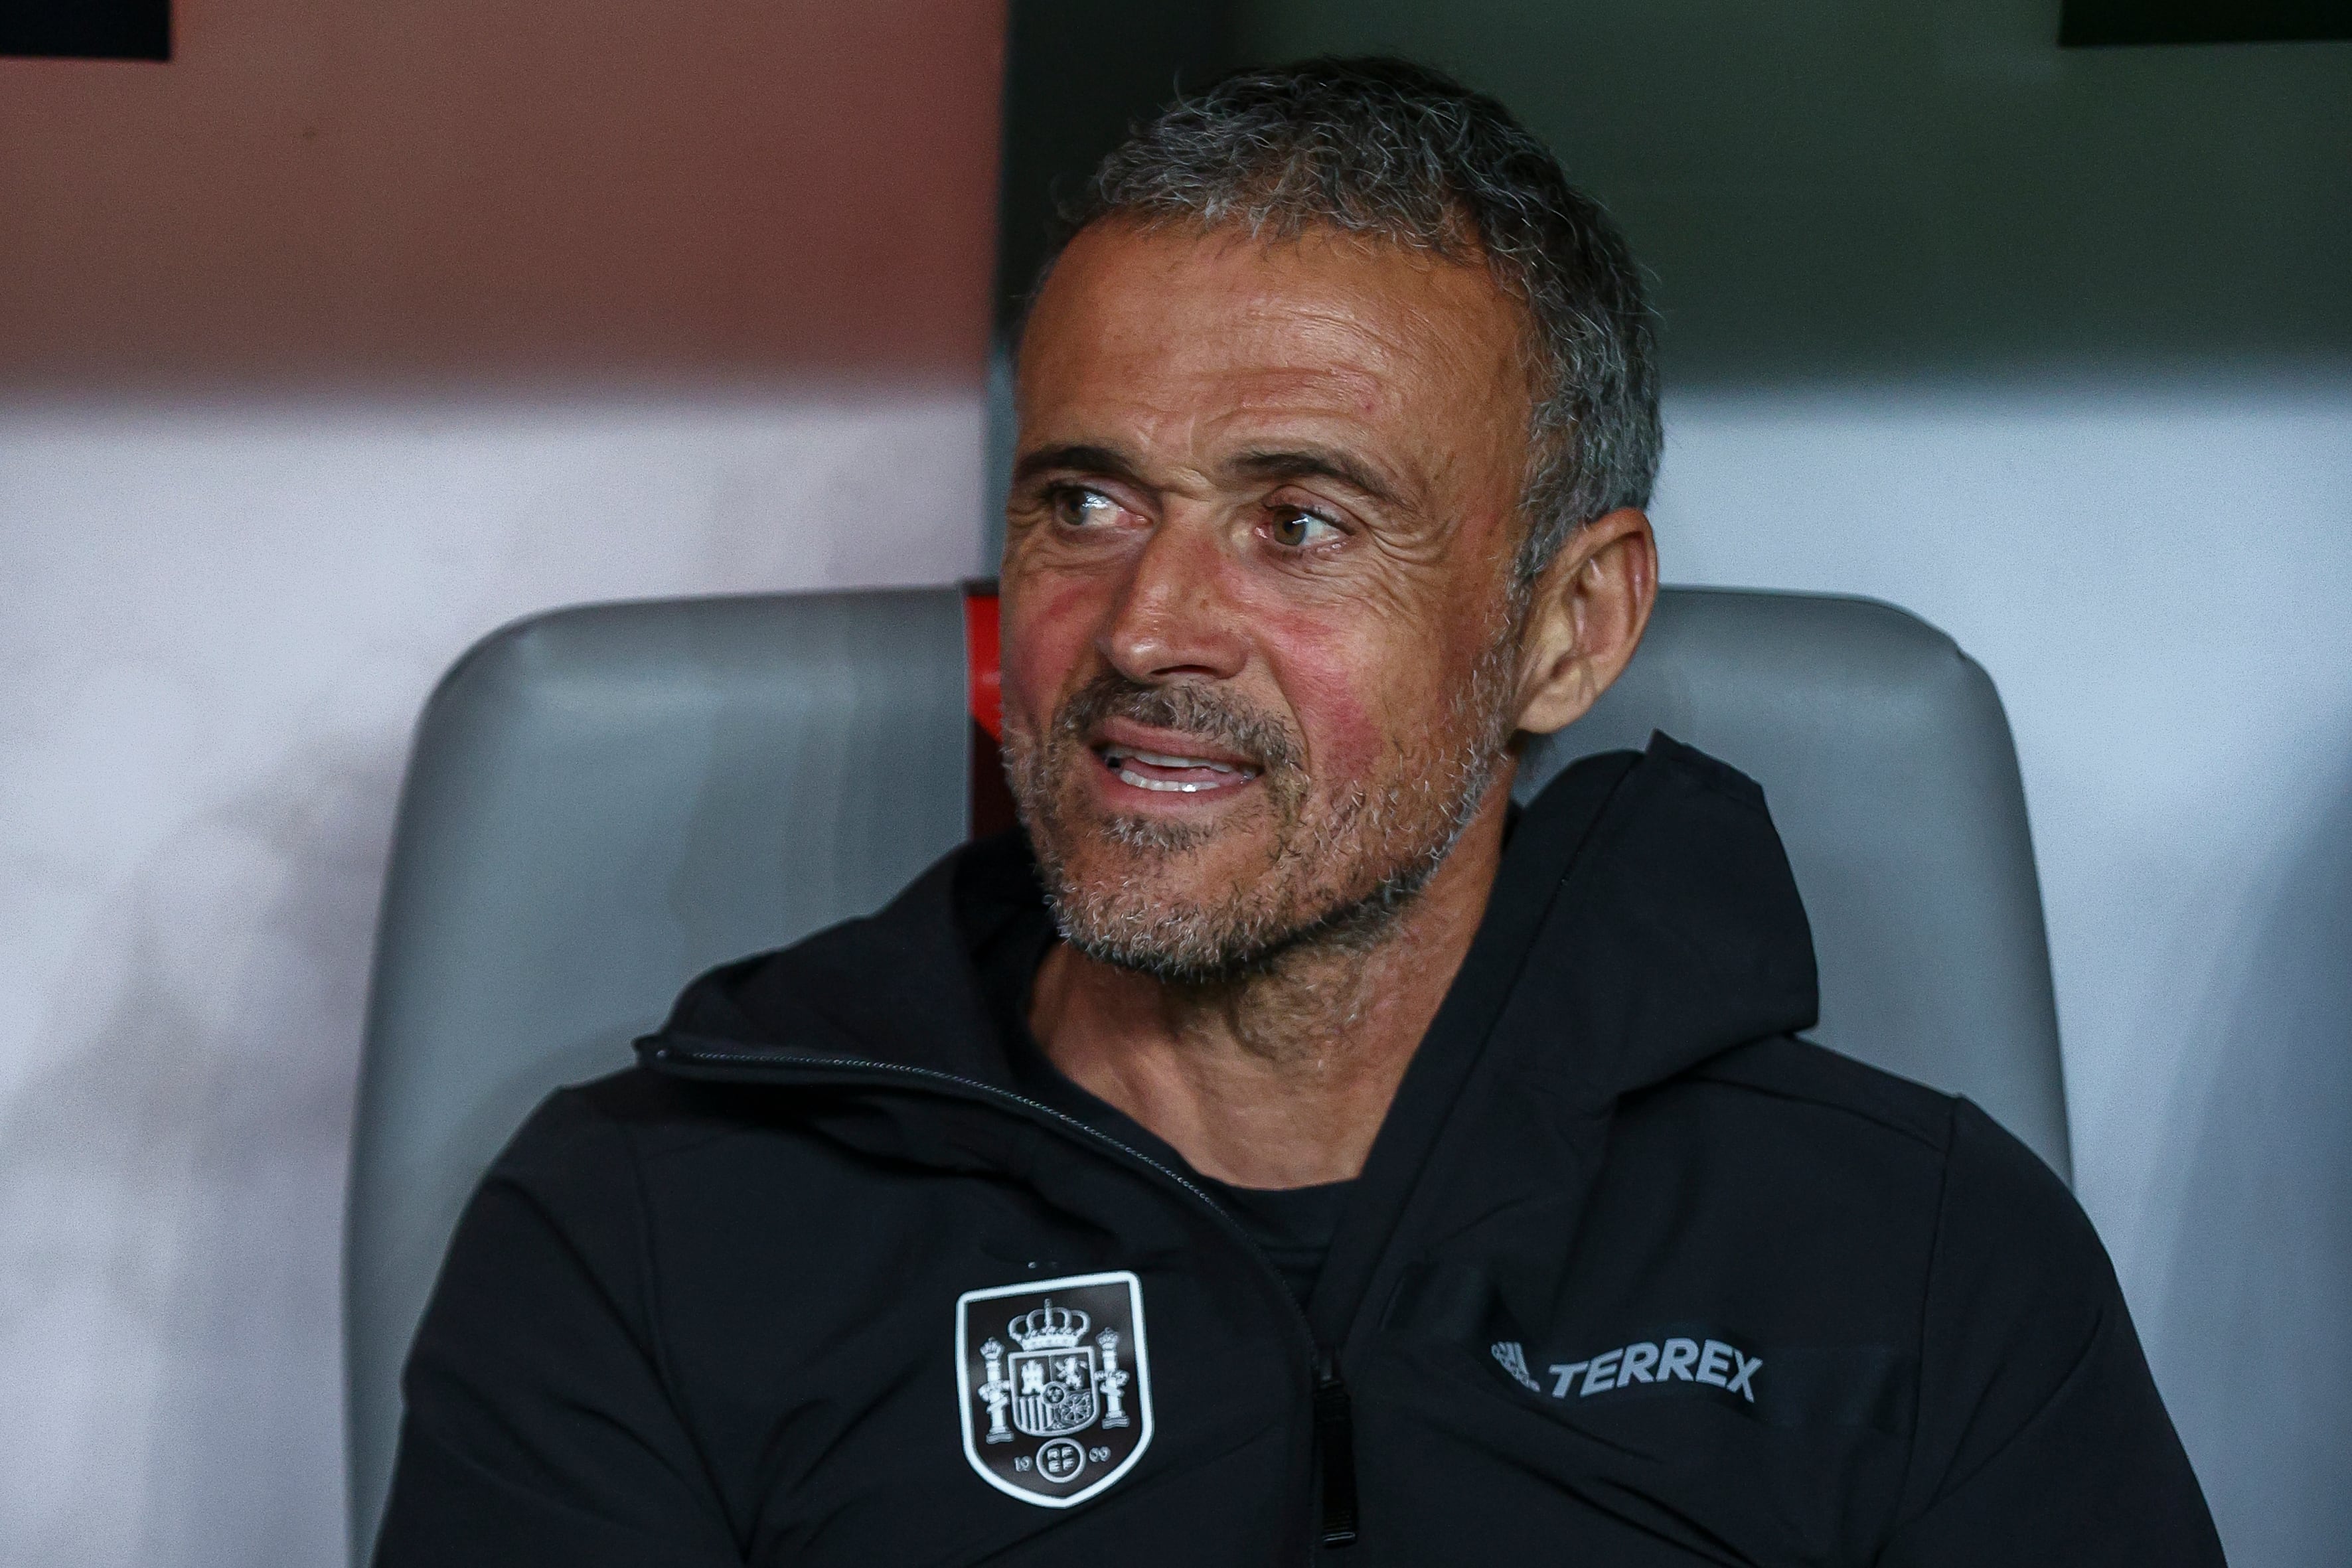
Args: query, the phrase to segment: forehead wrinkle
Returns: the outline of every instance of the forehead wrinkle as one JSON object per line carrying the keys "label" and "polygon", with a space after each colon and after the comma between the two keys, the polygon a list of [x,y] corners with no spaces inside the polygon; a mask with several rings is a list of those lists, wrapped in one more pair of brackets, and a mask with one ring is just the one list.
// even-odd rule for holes
{"label": "forehead wrinkle", "polygon": [[[1412,437],[1429,412],[1412,406],[1433,383],[1450,380],[1473,399],[1491,405],[1500,389],[1523,381],[1514,333],[1501,345],[1480,342],[1483,331],[1445,331],[1426,310],[1412,309],[1402,325],[1368,320],[1313,300],[1281,296],[1260,304],[1256,347],[1276,351],[1255,363],[1232,364],[1246,358],[1236,344],[1224,347],[1229,376],[1244,383],[1231,413],[1264,416],[1272,426],[1296,418],[1328,430],[1334,418],[1351,434],[1335,441],[1326,433],[1315,444],[1341,447],[1369,460],[1391,479],[1391,491],[1411,491],[1414,499],[1429,497],[1473,455],[1458,442],[1421,443]],[[1492,408],[1494,433],[1510,447],[1523,439],[1527,411],[1517,406]],[[1270,426],[1252,446],[1276,447],[1286,438]],[[1507,460],[1507,484],[1516,497],[1519,465]]]}
{"label": "forehead wrinkle", "polygon": [[1384,505],[1407,508],[1423,504],[1435,475],[1410,438],[1411,413],[1398,376],[1331,363],[1265,363],[1225,373],[1202,373],[1192,438],[1206,462],[1228,479],[1255,482],[1281,478],[1279,458],[1302,458],[1298,478],[1309,478],[1315,459],[1327,464],[1334,477]]}
{"label": "forehead wrinkle", "polygon": [[[1058,467],[1072,467],[1151,486],[1181,478],[1186,487],[1229,490],[1327,476],[1390,509],[1418,509],[1428,481],[1410,452],[1393,451],[1343,398],[1336,402],[1319,384],[1329,379],[1313,372],[1298,372],[1285,388],[1234,387],[1228,378],[1189,394],[1112,410],[1097,399],[1082,399],[1085,423],[1072,428],[1102,432],[1091,437],[1054,428],[1050,441],[1042,436],[1015,463],[1016,480]],[[1108,433],[1114,418],[1120,433]]]}
{"label": "forehead wrinkle", "polygon": [[1156,490],[1182,494],[1205,493],[1211,476],[1189,456],[1200,447],[1199,426],[1213,416],[1202,407],[1201,399],[1180,389],[1160,389],[1157,395],[1142,395],[1138,378],[1107,373],[1100,381],[1093,374],[1079,379],[1048,407],[1023,409],[1022,446],[1027,454],[1016,461],[1015,479],[1052,465],[1036,461],[1062,450],[1097,448],[1119,459],[1096,471]]}

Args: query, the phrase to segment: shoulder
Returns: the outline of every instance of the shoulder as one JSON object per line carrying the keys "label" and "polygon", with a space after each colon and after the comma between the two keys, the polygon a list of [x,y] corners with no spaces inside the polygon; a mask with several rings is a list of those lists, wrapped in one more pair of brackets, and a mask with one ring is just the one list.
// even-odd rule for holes
{"label": "shoulder", "polygon": [[1840,1212],[1850,1224],[1910,1243],[1896,1248],[1920,1303],[1919,1350],[1931,1382],[1958,1372],[1976,1398],[2034,1400],[2047,1395],[2106,1326],[2128,1321],[2115,1272],[2095,1228],[2067,1184],[2029,1148],[1977,1106],[1801,1040],[1780,1037],[1741,1047],[1685,1076],[1681,1094],[1723,1101],[1701,1115],[1714,1137],[1731,1141],[1755,1167],[1757,1188],[1795,1212]]}
{"label": "shoulder", "polygon": [[1853,1138],[1877,1145],[1892,1156],[1929,1164],[1938,1174],[1937,1227],[1965,1242],[1979,1226],[1990,1226],[2000,1236],[2062,1249],[2091,1249],[2104,1265],[2095,1233],[2067,1184],[2033,1152],[1973,1102],[1922,1085],[1801,1038],[1780,1037],[1752,1043],[1705,1064],[1686,1076],[1690,1082],[1748,1099],[1748,1114],[1761,1121],[1789,1122],[1791,1132],[1843,1125]]}
{"label": "shoulder", "polygon": [[641,1066],[550,1095],[524,1124],[485,1177],[481,1198],[520,1199],[564,1233],[656,1247],[675,1265],[698,1265],[730,1254],[748,1237],[778,1237],[779,1196],[790,1195],[792,1248],[801,1258],[851,1247],[922,1184],[918,1172],[957,1165],[956,1152],[972,1142],[922,1106],[867,1098],[856,1089],[685,1079]]}
{"label": "shoulder", "polygon": [[1792,1037],[1745,1045],[1634,1097],[1622,1107],[1615,1141],[1635,1186],[1669,1178],[1740,1235],[1763,1239],[1800,1274],[1820,1268],[1856,1285],[1866,1276],[1880,1306],[1933,1341],[1944,1335],[2031,1332],[2053,1356],[2071,1353],[2117,1300],[2112,1268],[2093,1226],[2066,1184],[2031,1151],[1975,1105]]}
{"label": "shoulder", "polygon": [[1903,1147],[1959,1175],[1976,1201],[2046,1210],[2080,1219],[2080,1211],[2064,1182],[2023,1143],[1973,1102],[1884,1070],[1801,1037],[1780,1037],[1753,1042],[1704,1063],[1676,1081],[1748,1098],[1749,1113],[1764,1120],[1793,1119],[1810,1126],[1846,1124],[1854,1135]]}
{"label": "shoulder", "polygon": [[1699,1065],[1664,1089],[1724,1101],[1719,1115],[1771,1144],[1808,1143],[1825,1154],[1841,1146],[1851,1154],[1933,1177],[1933,1210],[1917,1216],[1931,1224],[1942,1247],[1988,1245],[2012,1252],[2021,1245],[2106,1268],[2096,1235],[2069,1187],[2041,1158],[1970,1100],[1937,1090],[1801,1038],[1783,1037],[1756,1041]]}
{"label": "shoulder", "polygon": [[646,1166],[741,1133],[761,1121],[767,1096],[755,1089],[694,1084],[636,1065],[593,1081],[557,1089],[538,1104],[488,1169],[484,1185],[525,1188],[543,1201],[572,1199],[602,1205],[622,1188],[635,1188]]}
{"label": "shoulder", "polygon": [[1954,1133],[1954,1119],[1964,1101],[1796,1037],[1776,1037],[1756,1041],[1710,1059],[1685,1075],[1681,1081],[1749,1098],[1751,1111],[1769,1117],[1778,1106],[1783,1114],[1852,1124],[1855,1133],[1887,1138],[1916,1147],[1922,1155],[1948,1153]]}
{"label": "shoulder", "polygon": [[540,1313],[561,1312],[589,1300],[606,1302],[640,1333],[651,1334],[652,1301],[663,1287],[662,1241],[679,1231],[678,1218],[717,1203],[740,1220],[740,1184],[723,1152],[728,1147],[782,1141],[741,1136],[758,1125],[760,1091],[680,1082],[638,1066],[549,1094],[530,1115],[488,1167],[457,1224],[436,1292],[435,1322],[478,1335],[482,1322],[525,1301]]}
{"label": "shoulder", "polygon": [[1801,1039],[1784,1037],[1762,1039],[1719,1055],[1621,1102],[1617,1135],[1645,1168],[1658,1162],[1706,1177],[1720,1200],[1774,1222],[1776,1229],[1818,1227],[1836,1214],[1841,1231],[1863,1227],[1881,1248],[1932,1231],[1963,1102]]}

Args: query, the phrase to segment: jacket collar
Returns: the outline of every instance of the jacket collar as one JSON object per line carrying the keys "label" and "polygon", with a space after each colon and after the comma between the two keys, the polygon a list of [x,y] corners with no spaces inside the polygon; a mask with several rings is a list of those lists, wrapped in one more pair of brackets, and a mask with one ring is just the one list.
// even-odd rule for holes
{"label": "jacket collar", "polygon": [[[1645,752],[1591,756],[1565,770],[1527,809],[1513,834],[1478,933],[1399,1096],[1429,1099],[1472,1060],[1486,1060],[1564,1102],[1598,1107],[1756,1037],[1794,1032],[1816,1021],[1817,986],[1809,925],[1759,787],[1728,766],[1659,734]],[[656,1067],[664,1042],[724,1043],[750,1063],[769,1055],[858,1056],[1010,1088],[1011,1069],[981,993],[971,951],[1042,899],[1032,864],[1016,834],[966,847],[935,865],[877,915],[835,926],[789,948],[726,964],[690,984],[661,1030],[638,1044]]]}

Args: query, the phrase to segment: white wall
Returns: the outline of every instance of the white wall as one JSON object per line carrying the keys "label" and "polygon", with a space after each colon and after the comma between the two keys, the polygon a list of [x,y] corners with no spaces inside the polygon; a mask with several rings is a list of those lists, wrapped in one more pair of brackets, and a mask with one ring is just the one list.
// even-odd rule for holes
{"label": "white wall", "polygon": [[2079,1192],[2112,1252],[2158,1378],[2241,1568],[2333,1568],[2352,1534],[2352,377],[2333,384],[2243,376],[2138,389],[2078,384],[1696,395],[1674,400],[1657,520],[1671,581],[1862,593],[1906,605],[1953,635],[1995,678],[2016,733],[2048,911]]}
{"label": "white wall", "polygon": [[975,570],[981,416],[977,393],[582,403],[563,406],[331,404],[0,408],[0,1562],[47,1564],[329,1564],[342,1552],[338,1242],[361,1004],[393,802],[411,723],[433,679],[475,637],[517,614],[609,596],[952,581]]}

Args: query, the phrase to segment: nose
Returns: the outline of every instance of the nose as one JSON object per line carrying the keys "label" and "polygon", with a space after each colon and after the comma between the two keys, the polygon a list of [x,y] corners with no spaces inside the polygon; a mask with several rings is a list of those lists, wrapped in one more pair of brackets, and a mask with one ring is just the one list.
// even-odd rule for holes
{"label": "nose", "polygon": [[1221,680],[1237,677],[1248,659],[1244,621],[1227,590],[1225,552],[1214,531],[1204,520],[1165,518],[1131,561],[1129,570],[1097,645],[1104,660],[1133,681],[1152,685],[1185,679]]}

